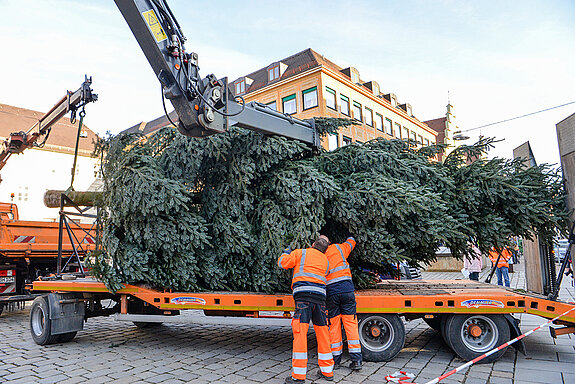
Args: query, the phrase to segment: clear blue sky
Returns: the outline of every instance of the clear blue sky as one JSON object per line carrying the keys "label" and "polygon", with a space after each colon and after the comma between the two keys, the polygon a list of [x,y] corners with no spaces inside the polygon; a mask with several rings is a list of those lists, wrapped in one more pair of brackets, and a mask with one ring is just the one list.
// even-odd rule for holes
{"label": "clear blue sky", "polygon": [[[196,1],[168,0],[188,39],[187,50],[199,53],[201,73],[236,78],[310,47],[343,67],[355,66],[364,81],[377,80],[384,92],[394,92],[401,102],[411,102],[415,115],[422,121],[444,116],[449,91],[459,128],[466,129],[575,100],[575,1],[374,1]],[[113,1],[31,0],[0,0],[0,35],[2,39],[0,67],[0,102],[43,111],[51,107],[67,89],[77,89],[86,73],[94,77],[93,87],[101,99],[87,109],[86,124],[98,133],[117,132],[145,120],[150,120],[163,114],[160,96],[160,86],[139,47]],[[505,139],[492,154],[510,158],[513,148],[529,139],[538,162],[558,162],[555,124],[575,112],[575,105],[482,130],[482,134]]]}

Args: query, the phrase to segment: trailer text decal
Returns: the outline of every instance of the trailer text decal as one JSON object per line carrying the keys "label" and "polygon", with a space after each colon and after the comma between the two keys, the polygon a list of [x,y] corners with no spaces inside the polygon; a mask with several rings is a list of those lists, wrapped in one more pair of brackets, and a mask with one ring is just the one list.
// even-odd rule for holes
{"label": "trailer text decal", "polygon": [[470,299],[462,302],[461,303],[462,306],[469,308],[489,307],[498,308],[504,308],[504,304],[502,302],[494,300],[488,299]]}
{"label": "trailer text decal", "polygon": [[206,301],[205,300],[201,298],[191,297],[178,297],[171,299],[171,304],[185,305],[205,305]]}

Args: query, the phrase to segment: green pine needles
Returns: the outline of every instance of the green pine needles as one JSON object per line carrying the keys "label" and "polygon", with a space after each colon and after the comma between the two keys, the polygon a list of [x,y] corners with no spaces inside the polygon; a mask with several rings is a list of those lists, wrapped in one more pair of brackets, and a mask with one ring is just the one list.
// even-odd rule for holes
{"label": "green pine needles", "polygon": [[[469,253],[469,242],[475,242],[485,252],[493,245],[504,246],[510,236],[530,236],[536,232],[546,241],[565,228],[566,208],[561,179],[556,170],[546,165],[526,169],[522,162],[501,159],[479,160],[467,165],[466,158],[479,156],[492,144],[492,140],[482,140],[475,145],[457,148],[442,164],[431,160],[442,147],[428,147],[417,150],[404,141],[378,139],[316,154],[300,142],[238,129],[201,139],[186,138],[173,129],[162,129],[148,138],[135,135],[112,137],[100,144],[106,155],[103,166],[105,187],[103,199],[103,251],[91,254],[92,273],[114,291],[126,283],[143,283],[156,287],[183,291],[222,290],[269,292],[289,292],[290,274],[276,267],[277,258],[285,247],[307,247],[321,231],[339,243],[351,234],[359,242],[350,259],[358,289],[369,286],[372,280],[366,270],[387,272],[391,263],[405,260],[417,266],[433,261],[439,244],[445,244],[459,258]],[[339,126],[352,124],[349,120],[318,118],[316,124],[321,133],[333,133]]]}

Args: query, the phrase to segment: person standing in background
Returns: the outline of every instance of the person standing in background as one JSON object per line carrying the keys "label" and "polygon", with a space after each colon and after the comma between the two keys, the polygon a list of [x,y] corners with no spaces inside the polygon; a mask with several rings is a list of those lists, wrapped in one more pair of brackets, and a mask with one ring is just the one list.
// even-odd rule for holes
{"label": "person standing in background", "polygon": [[472,254],[468,257],[464,257],[464,269],[467,269],[469,272],[469,280],[479,281],[479,275],[483,268],[482,261],[482,257],[480,252],[477,247],[473,246],[473,250]]}

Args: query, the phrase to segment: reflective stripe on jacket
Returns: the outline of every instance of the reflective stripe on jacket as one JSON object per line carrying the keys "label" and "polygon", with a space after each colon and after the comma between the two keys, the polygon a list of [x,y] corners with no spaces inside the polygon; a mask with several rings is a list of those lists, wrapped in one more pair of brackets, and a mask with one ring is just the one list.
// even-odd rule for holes
{"label": "reflective stripe on jacket", "polygon": [[[503,249],[501,252],[501,258],[500,256],[499,261],[497,264],[497,268],[505,267],[509,268],[509,263],[507,262],[511,259],[512,255],[507,249]],[[489,259],[491,260],[492,264],[496,263],[499,256],[499,252],[496,250],[492,248],[489,253]]]}
{"label": "reflective stripe on jacket", "polygon": [[[285,269],[293,268],[294,270],[292,281],[292,288],[294,293],[303,292],[312,292],[326,295],[325,286],[327,282],[326,277],[329,265],[328,260],[325,254],[313,248],[297,249],[289,253],[285,253],[280,256],[278,260],[278,266]],[[294,283],[296,286],[294,289]]]}
{"label": "reflective stripe on jacket", "polygon": [[327,275],[327,284],[329,285],[346,280],[352,280],[351,271],[347,259],[354,248],[356,244],[355,240],[351,237],[341,244],[331,244],[326,251],[326,255],[329,263],[330,268]]}

